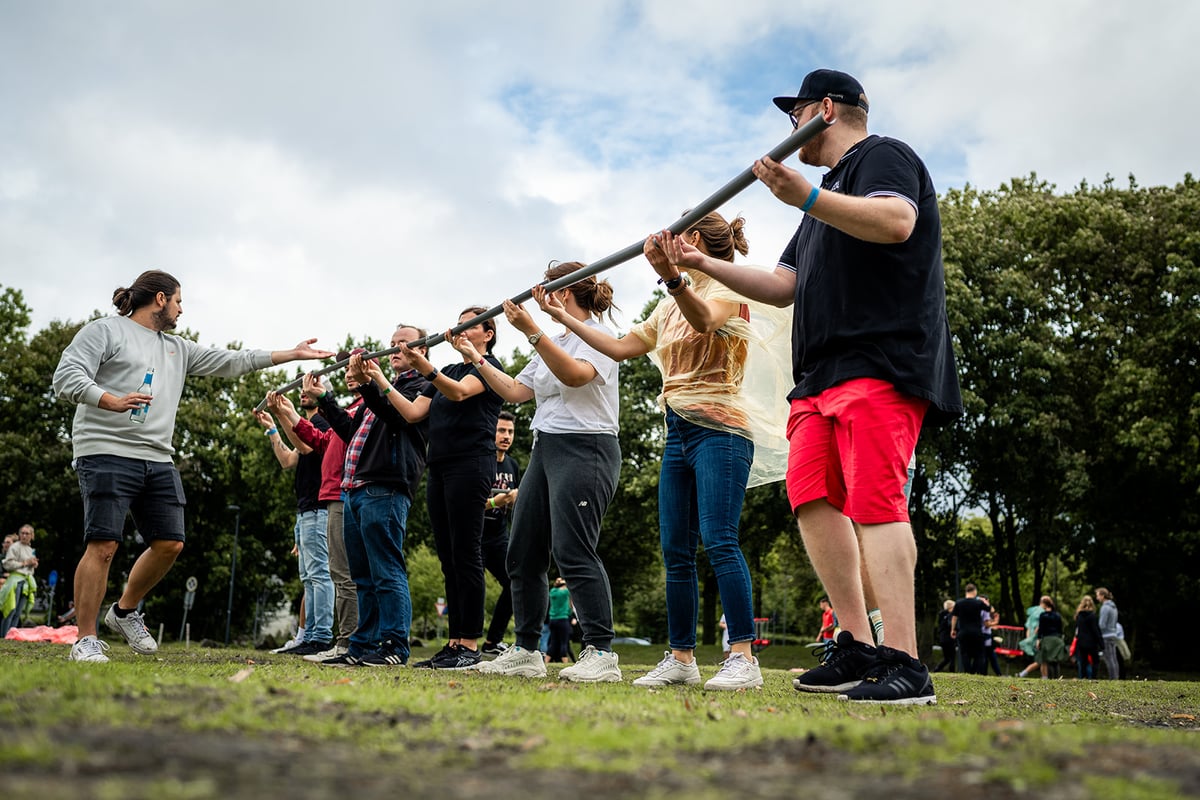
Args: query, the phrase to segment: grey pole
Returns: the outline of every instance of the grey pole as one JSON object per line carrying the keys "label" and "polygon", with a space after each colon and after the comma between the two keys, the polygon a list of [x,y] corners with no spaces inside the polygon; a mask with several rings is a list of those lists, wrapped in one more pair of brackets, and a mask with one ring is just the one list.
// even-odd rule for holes
{"label": "grey pole", "polygon": [[230,642],[231,619],[238,550],[238,541],[240,522],[240,507],[236,505],[229,505],[226,510],[235,512],[234,544],[231,559],[231,573],[229,587],[227,607],[227,622],[225,632],[225,645],[229,646]]}
{"label": "grey pole", "polygon": [[[753,184],[756,180],[751,167],[747,167],[733,179],[666,228],[673,233],[681,234],[707,215]],[[643,253],[643,238],[612,254],[558,279],[543,284],[547,291],[556,291],[630,260]],[[832,124],[819,114],[800,127],[766,155],[779,163],[797,151],[807,142]],[[503,305],[497,305],[450,329],[450,334],[455,335],[503,313]],[[445,333],[436,333],[408,343],[408,347],[433,346],[445,341]],[[321,376],[343,368],[350,362],[346,358],[310,374]],[[363,354],[364,359],[385,357],[399,351],[400,347],[391,347],[376,352]],[[286,393],[300,387],[303,379],[297,379],[279,388],[277,392]],[[532,291],[526,290],[510,299],[518,305],[532,298]],[[264,410],[266,402],[264,398],[256,407],[257,411]]]}

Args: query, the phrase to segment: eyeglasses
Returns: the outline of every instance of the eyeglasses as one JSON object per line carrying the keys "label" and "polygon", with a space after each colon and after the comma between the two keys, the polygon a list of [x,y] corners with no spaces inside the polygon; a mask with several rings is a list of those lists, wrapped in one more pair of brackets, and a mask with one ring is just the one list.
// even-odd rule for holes
{"label": "eyeglasses", "polygon": [[820,100],[813,100],[805,103],[793,109],[788,115],[794,130],[798,129],[800,125],[798,117],[805,109],[811,105],[821,102]]}

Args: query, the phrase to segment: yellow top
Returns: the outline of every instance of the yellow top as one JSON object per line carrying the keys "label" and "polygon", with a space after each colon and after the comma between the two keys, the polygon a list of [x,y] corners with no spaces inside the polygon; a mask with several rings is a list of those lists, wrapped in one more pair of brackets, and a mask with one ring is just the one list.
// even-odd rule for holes
{"label": "yellow top", "polygon": [[648,318],[630,330],[650,348],[649,356],[663,374],[663,391],[657,400],[664,413],[668,406],[687,421],[700,426],[732,433],[753,440],[756,449],[748,486],[756,486],[785,477],[787,454],[786,427],[788,407],[786,396],[792,387],[790,352],[791,309],[771,307],[745,299],[703,273],[692,273],[693,289],[702,299],[732,302],[739,307],[739,315],[730,317],[717,331],[706,335],[695,331],[679,309],[673,296],[663,297]]}

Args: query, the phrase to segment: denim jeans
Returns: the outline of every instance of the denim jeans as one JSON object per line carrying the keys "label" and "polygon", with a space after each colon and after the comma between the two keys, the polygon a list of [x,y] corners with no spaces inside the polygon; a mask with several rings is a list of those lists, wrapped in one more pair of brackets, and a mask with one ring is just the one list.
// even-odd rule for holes
{"label": "denim jeans", "polygon": [[391,641],[398,652],[407,657],[409,650],[409,633],[411,625],[411,600],[403,546],[411,500],[403,492],[386,486],[372,484],[347,491],[343,521],[343,534],[351,575],[356,585],[358,600],[358,626],[350,638],[349,652],[356,657],[374,651],[385,641]]}
{"label": "denim jeans", "polygon": [[329,642],[332,638],[334,588],[330,574],[327,530],[328,522],[328,511],[322,508],[298,513],[296,526],[300,565],[300,574],[303,586],[306,617],[305,642]]}
{"label": "denim jeans", "polygon": [[718,583],[731,645],[755,639],[750,572],[739,545],[738,526],[754,449],[753,442],[741,436],[692,424],[668,408],[666,420],[667,434],[659,480],[659,510],[660,538],[665,563],[669,642],[672,649],[691,650],[695,648],[699,601],[696,555],[698,544],[702,542]]}

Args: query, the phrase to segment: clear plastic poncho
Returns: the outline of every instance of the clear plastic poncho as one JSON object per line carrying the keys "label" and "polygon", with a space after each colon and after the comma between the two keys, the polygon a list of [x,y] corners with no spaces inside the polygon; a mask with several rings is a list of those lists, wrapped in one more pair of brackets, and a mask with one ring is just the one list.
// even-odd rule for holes
{"label": "clear plastic poncho", "polygon": [[702,299],[725,301],[739,305],[740,315],[730,317],[721,328],[710,334],[699,333],[687,322],[672,296],[664,297],[647,319],[630,330],[651,348],[648,355],[663,375],[663,391],[657,400],[664,413],[668,406],[687,421],[707,428],[734,433],[751,439],[755,445],[754,458],[747,486],[752,487],[782,479],[786,474],[788,447],[786,428],[789,405],[786,397],[794,385],[791,378],[791,307],[779,308],[747,300],[705,274],[691,272],[692,288]]}

